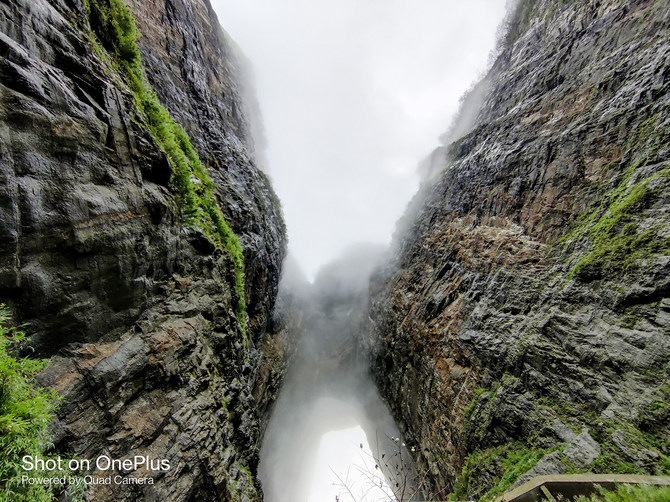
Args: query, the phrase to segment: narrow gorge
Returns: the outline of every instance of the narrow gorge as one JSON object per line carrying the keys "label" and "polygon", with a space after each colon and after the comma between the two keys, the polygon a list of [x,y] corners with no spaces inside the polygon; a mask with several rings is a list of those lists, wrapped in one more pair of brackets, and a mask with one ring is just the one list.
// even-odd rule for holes
{"label": "narrow gorge", "polygon": [[[251,62],[219,23],[221,6],[209,0],[0,0],[0,301],[8,313],[0,316],[0,502],[34,500],[296,502],[491,500],[541,474],[610,473],[670,477],[670,10],[665,0],[519,0],[510,2],[486,71],[462,98],[459,111],[434,150],[414,160],[421,183],[387,243],[346,245],[352,238],[328,227],[347,250],[311,277],[288,251],[291,228],[273,184],[272,130],[264,131]],[[24,458],[73,459],[79,468],[33,469]],[[327,432],[347,430],[334,439],[339,452],[322,459]],[[339,455],[372,461],[339,471]],[[363,125],[353,117],[346,125],[374,144]],[[341,137],[324,157],[349,148]],[[43,486],[29,478],[66,479]],[[328,68],[328,78],[343,86],[336,69]]]}

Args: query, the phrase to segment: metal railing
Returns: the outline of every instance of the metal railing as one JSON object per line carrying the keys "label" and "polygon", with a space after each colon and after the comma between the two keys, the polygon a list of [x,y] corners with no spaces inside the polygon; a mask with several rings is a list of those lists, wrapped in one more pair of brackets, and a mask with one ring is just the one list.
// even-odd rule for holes
{"label": "metal railing", "polygon": [[582,495],[588,495],[597,492],[599,486],[607,490],[613,490],[617,484],[642,484],[670,486],[670,476],[658,476],[611,474],[571,474],[567,475],[548,475],[538,476],[518,487],[509,491],[497,498],[495,502],[536,502],[544,500],[555,502],[558,495],[569,499]]}

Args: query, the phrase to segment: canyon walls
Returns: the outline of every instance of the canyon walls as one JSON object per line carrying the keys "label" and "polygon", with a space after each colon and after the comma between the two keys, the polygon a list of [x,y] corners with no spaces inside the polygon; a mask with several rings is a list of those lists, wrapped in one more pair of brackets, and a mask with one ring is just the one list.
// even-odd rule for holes
{"label": "canyon walls", "polygon": [[[150,475],[153,485],[91,485],[84,496],[91,500],[262,500],[256,479],[259,443],[300,331],[324,331],[335,370],[355,352],[354,333],[317,322],[297,291],[287,290],[273,316],[287,240],[280,205],[258,160],[262,155],[244,57],[221,28],[208,0],[90,0],[4,0],[0,9],[0,298],[29,333],[20,355],[52,358],[39,382],[64,396],[54,427],[54,452],[83,458],[144,456],[169,460],[170,470],[113,472],[123,477]],[[360,331],[375,381],[415,456],[417,471],[432,481],[428,492],[465,498],[491,497],[533,474],[568,472],[669,473],[670,267],[669,191],[670,11],[662,0],[519,1],[509,16],[490,70],[464,99],[462,113],[423,166],[424,183],[397,227],[389,260],[371,277],[368,313],[357,310],[366,300],[336,286],[351,261],[334,269],[318,315],[339,312]]]}
{"label": "canyon walls", "polygon": [[[252,393],[260,357],[259,348],[267,328],[277,292],[286,239],[280,206],[266,174],[258,168],[249,112],[257,107],[247,89],[245,60],[220,27],[208,0],[130,1],[129,12],[119,0],[12,0],[0,3],[0,214],[0,295],[30,336],[22,355],[54,356],[39,381],[64,396],[54,428],[56,453],[84,458],[145,456],[170,460],[167,472],[119,472],[123,476],[152,475],[155,485],[90,486],[85,497],[94,500],[261,500],[255,477],[260,433],[258,413]],[[201,205],[193,214],[185,214],[189,196]]]}
{"label": "canyon walls", "polygon": [[508,18],[493,66],[465,100],[463,112],[423,168],[426,178],[394,235],[393,258],[372,277],[368,342],[373,374],[408,442],[416,447],[418,469],[428,474],[443,498],[453,491],[458,499],[493,496],[510,486],[525,470],[535,474],[570,472],[669,472],[668,415],[670,352],[670,232],[669,165],[670,12],[663,1],[520,1]]}

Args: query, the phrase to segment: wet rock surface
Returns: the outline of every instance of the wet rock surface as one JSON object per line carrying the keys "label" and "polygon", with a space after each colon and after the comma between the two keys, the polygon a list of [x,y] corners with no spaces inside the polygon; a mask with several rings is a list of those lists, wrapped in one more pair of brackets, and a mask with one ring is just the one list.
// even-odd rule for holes
{"label": "wet rock surface", "polygon": [[178,123],[185,128],[215,184],[222,211],[239,238],[244,252],[248,310],[252,335],[255,341],[259,340],[271,311],[278,291],[280,270],[285,254],[286,238],[280,203],[272,188],[268,175],[257,167],[257,159],[263,155],[262,138],[253,136],[257,107],[250,80],[250,66],[245,57],[221,27],[208,0],[169,2],[165,0],[132,1],[131,5],[142,34],[138,41],[149,80],[161,100]]}
{"label": "wet rock surface", "polygon": [[63,5],[44,2],[4,2],[1,31],[3,78],[0,97],[2,106],[1,153],[2,191],[0,295],[14,307],[20,322],[28,322],[32,340],[42,354],[50,354],[72,341],[95,341],[114,328],[126,329],[140,314],[154,290],[154,281],[168,278],[175,264],[179,229],[177,209],[167,187],[171,174],[169,165],[146,129],[138,126],[132,96],[118,86],[101,61],[96,59],[82,32],[67,21],[84,15]]}
{"label": "wet rock surface", "polygon": [[252,392],[253,396],[256,401],[261,420],[261,437],[265,433],[273,410],[285,381],[290,365],[294,363],[299,341],[305,333],[306,302],[305,297],[281,285],[271,320],[260,342],[260,355]]}
{"label": "wet rock surface", "polygon": [[[138,455],[170,459],[170,472],[156,473],[154,486],[92,486],[86,496],[92,500],[259,500],[261,495],[255,480],[260,428],[256,402],[251,394],[260,358],[259,347],[275,301],[286,241],[280,208],[267,176],[258,169],[248,113],[254,105],[246,90],[244,61],[220,27],[208,1],[129,2],[139,25],[143,67],[161,102],[187,131],[216,186],[217,202],[240,239],[246,263],[246,298],[249,320],[246,336],[236,320],[235,268],[231,259],[198,231],[185,228],[173,193],[170,162],[157,145],[118,68],[91,34],[84,3],[78,0],[11,0],[0,5],[0,300],[9,304],[18,322],[27,322],[31,354],[55,357],[40,381],[65,395],[56,428],[58,453],[93,459],[104,453],[120,458]],[[141,476],[143,472],[122,472],[125,477]]]}
{"label": "wet rock surface", "polygon": [[219,274],[230,265],[224,254],[202,255],[188,245],[180,249],[189,265],[164,283],[164,300],[144,312],[133,328],[114,341],[71,345],[57,354],[40,377],[41,384],[57,389],[64,398],[55,429],[57,449],[66,452],[75,452],[80,458],[95,459],[102,455],[115,459],[133,459],[136,455],[169,461],[169,470],[163,471],[143,468],[125,471],[95,469],[80,474],[103,478],[111,475],[132,478],[153,477],[154,485],[91,485],[85,496],[91,500],[260,500],[255,477],[259,423],[249,384],[250,362],[245,360],[240,331],[234,310],[230,308],[231,290]]}
{"label": "wet rock surface", "polygon": [[[418,467],[429,473],[438,490],[452,491],[459,476],[461,495],[476,498],[495,486],[513,452],[528,448],[539,457],[561,448],[542,472],[589,471],[663,472],[662,464],[647,461],[645,450],[668,456],[667,425],[661,421],[663,402],[667,401],[670,343],[666,310],[670,261],[668,116],[670,79],[669,12],[663,2],[522,2],[509,21],[496,61],[474,93],[481,106],[474,121],[468,109],[430,160],[430,176],[409,208],[394,238],[394,256],[371,280],[370,337],[371,364],[378,385],[408,440],[419,446]],[[570,455],[567,446],[582,429],[601,446],[586,458]],[[620,424],[635,453],[625,453],[614,434]],[[463,468],[479,453],[479,474]]]}

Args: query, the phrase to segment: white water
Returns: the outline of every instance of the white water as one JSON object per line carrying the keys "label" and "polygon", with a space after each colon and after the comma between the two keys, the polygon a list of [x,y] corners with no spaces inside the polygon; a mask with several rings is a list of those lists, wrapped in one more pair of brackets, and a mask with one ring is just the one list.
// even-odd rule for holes
{"label": "white water", "polygon": [[[390,462],[399,458],[395,453],[402,450],[402,440],[392,441],[400,436],[388,410],[366,370],[366,360],[356,350],[356,329],[364,317],[368,275],[381,256],[380,247],[358,246],[318,275],[314,284],[300,286],[293,281],[294,304],[302,313],[303,335],[272,414],[262,447],[259,475],[268,502],[380,501],[389,499],[390,490],[379,466],[403,467],[404,463]],[[290,282],[291,277],[285,277],[283,285]],[[380,462],[382,452],[386,458]]]}
{"label": "white water", "polygon": [[302,407],[300,413],[289,412],[293,426],[287,427],[282,417],[288,409],[283,407],[276,410],[278,419],[273,422],[278,425],[268,429],[263,449],[259,474],[262,482],[266,500],[270,502],[306,501],[311,502],[337,501],[358,502],[363,500],[374,502],[388,501],[391,490],[380,470],[374,468],[377,463],[372,452],[377,446],[371,447],[366,433],[359,423],[371,421],[365,413],[367,406],[355,399],[317,398],[312,409]]}
{"label": "white water", "polygon": [[[308,391],[302,383],[295,380],[298,374],[294,373],[283,390],[272,416],[261,452],[259,474],[267,502],[322,502],[326,501],[379,502],[390,500],[388,494],[392,493],[381,470],[374,468],[379,462],[379,449],[390,452],[388,437],[398,437],[398,432],[386,407],[379,398],[371,382],[359,377],[347,381],[358,380],[348,392],[344,392],[344,386],[338,391],[328,385],[317,385]],[[300,372],[303,378],[306,372]]]}
{"label": "white water", "polygon": [[[318,446],[310,490],[307,498],[308,502],[318,502],[338,500],[350,502],[361,500],[365,497],[372,502],[383,502],[389,498],[385,496],[391,490],[384,476],[378,475],[374,467],[376,464],[364,430],[357,424],[355,427],[328,432],[322,435]],[[370,473],[375,477],[366,478],[363,473]],[[347,485],[348,490],[344,490],[342,485]],[[374,490],[369,490],[374,484]]]}

